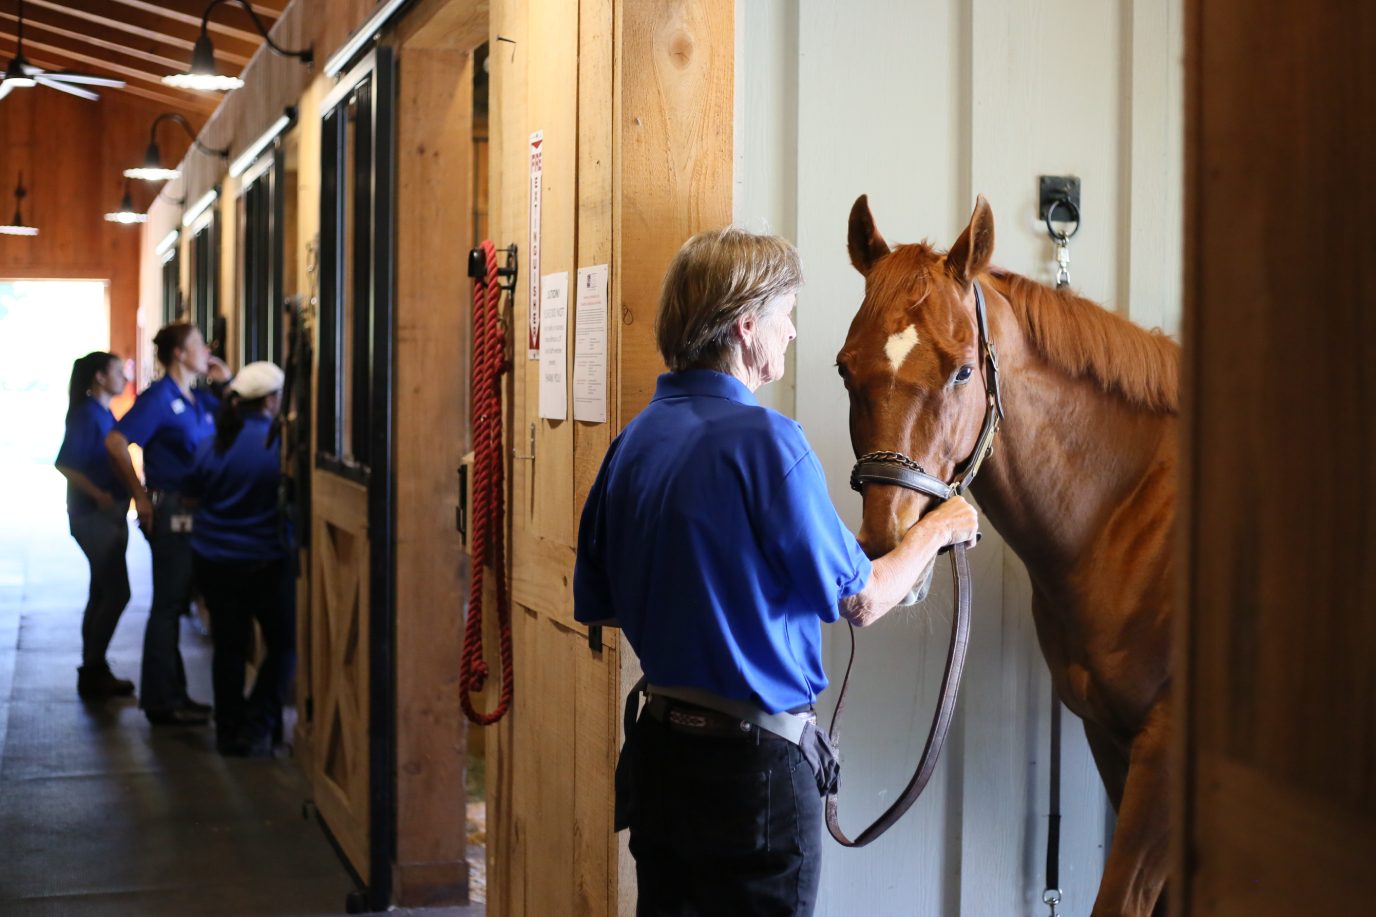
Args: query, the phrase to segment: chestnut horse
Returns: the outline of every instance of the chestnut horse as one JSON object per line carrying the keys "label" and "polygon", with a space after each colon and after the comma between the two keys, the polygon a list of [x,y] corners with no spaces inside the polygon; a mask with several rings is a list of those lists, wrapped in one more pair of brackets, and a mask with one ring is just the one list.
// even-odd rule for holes
{"label": "chestnut horse", "polygon": [[[997,349],[1006,421],[972,491],[985,515],[1027,567],[1033,589],[1032,613],[1057,696],[1080,718],[1118,821],[1093,913],[1097,917],[1147,917],[1157,905],[1168,872],[1171,626],[1180,357],[1178,345],[1075,295],[990,266],[994,245],[993,211],[981,196],[968,226],[946,254],[921,243],[890,248],[875,226],[864,195],[851,209],[848,246],[852,263],[865,278],[865,297],[836,361],[850,397],[850,431],[855,452],[901,451],[944,481],[972,453],[986,409],[973,291],[976,280],[986,294],[991,341]],[[873,558],[889,551],[927,508],[930,497],[891,484],[864,484],[861,544]]]}

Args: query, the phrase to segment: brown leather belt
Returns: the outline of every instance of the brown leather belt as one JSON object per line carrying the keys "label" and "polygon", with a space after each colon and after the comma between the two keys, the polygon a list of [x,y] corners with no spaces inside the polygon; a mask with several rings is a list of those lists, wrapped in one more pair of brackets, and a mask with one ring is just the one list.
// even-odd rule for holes
{"label": "brown leather belt", "polygon": [[663,723],[675,732],[707,737],[728,738],[754,738],[757,732],[762,740],[789,741],[783,737],[749,722],[709,708],[658,695],[651,695],[645,703],[645,709],[651,717]]}

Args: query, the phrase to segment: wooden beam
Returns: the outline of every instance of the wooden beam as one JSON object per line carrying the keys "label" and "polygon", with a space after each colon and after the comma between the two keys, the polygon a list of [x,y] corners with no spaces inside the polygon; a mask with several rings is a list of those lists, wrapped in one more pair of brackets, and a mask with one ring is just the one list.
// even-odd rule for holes
{"label": "wooden beam", "polygon": [[[86,22],[74,16],[66,25],[29,14],[24,19],[25,29],[51,33],[102,48],[133,56],[151,55],[155,57],[167,57],[181,65],[188,61],[195,42],[183,38],[167,35],[110,20],[112,27],[95,21]],[[232,63],[241,68],[249,60],[245,56],[216,49],[216,58]],[[16,23],[18,17],[10,13],[2,12],[0,18]]]}
{"label": "wooden beam", "polygon": [[[35,8],[60,14],[83,21],[190,50],[199,34],[199,25],[174,24],[133,10],[124,13],[123,19],[115,19],[84,9],[64,5],[53,0],[26,0],[26,23],[37,18],[32,15]],[[240,66],[245,65],[261,41],[255,37],[253,41],[242,41],[228,37],[215,44],[215,55],[217,59],[234,63]]]}
{"label": "wooden beam", "polygon": [[[97,48],[151,63],[157,64],[169,72],[178,72],[188,65],[189,57],[171,58],[160,55],[58,27],[26,20],[24,24],[26,31],[38,30],[51,33],[60,37],[91,45]],[[0,27],[0,36],[16,41],[16,31],[8,27]],[[18,16],[0,11],[0,22],[18,23]],[[29,34],[25,41],[36,47],[41,47]],[[49,45],[54,48],[62,47],[58,45]],[[66,54],[67,48],[62,49]]]}
{"label": "wooden beam", "polygon": [[[163,0],[158,5],[141,0],[108,0],[111,2],[185,24],[193,25],[199,29],[204,11],[209,0]],[[207,25],[208,31],[257,44],[262,43],[262,37],[254,30],[223,25],[222,9],[216,9]],[[278,17],[278,13],[263,9],[255,3],[254,9],[264,21],[264,25],[270,30]],[[239,17],[247,21],[247,15],[240,8]]]}

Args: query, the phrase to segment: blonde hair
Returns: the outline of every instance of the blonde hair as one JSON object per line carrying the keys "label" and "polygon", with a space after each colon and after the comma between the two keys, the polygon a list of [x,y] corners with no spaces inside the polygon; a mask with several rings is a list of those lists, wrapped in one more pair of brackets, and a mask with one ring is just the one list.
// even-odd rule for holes
{"label": "blonde hair", "polygon": [[727,371],[739,347],[732,333],[737,319],[762,315],[767,302],[799,289],[803,278],[798,250],[787,240],[777,236],[752,233],[739,227],[731,226],[696,234],[683,245],[673,259],[664,278],[655,330],[657,345],[668,367],[675,372],[699,367]]}

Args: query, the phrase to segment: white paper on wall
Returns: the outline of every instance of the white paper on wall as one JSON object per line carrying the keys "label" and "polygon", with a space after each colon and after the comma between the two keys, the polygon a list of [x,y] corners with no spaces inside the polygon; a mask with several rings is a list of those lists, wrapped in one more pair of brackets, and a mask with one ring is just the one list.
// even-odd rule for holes
{"label": "white paper on wall", "polygon": [[574,420],[605,423],[607,417],[608,291],[609,265],[604,264],[578,269],[575,297],[575,342],[573,386]]}
{"label": "white paper on wall", "polygon": [[568,271],[542,276],[540,286],[539,412],[539,417],[554,420],[567,420],[567,359],[566,346],[568,310]]}

